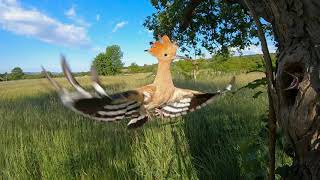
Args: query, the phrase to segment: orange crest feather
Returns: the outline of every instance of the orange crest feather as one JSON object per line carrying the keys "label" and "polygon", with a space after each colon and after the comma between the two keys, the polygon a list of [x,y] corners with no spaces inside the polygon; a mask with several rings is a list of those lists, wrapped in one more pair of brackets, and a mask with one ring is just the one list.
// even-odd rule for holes
{"label": "orange crest feather", "polygon": [[166,35],[164,35],[164,37],[163,35],[161,39],[162,41],[163,42],[158,41],[154,42],[149,50],[150,53],[156,56],[169,49],[169,48],[176,47],[176,44],[171,42],[170,38]]}

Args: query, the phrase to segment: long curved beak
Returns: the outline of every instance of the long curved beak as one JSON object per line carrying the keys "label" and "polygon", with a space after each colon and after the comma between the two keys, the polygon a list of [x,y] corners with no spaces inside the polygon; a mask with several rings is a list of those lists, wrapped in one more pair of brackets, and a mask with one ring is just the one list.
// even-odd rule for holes
{"label": "long curved beak", "polygon": [[184,56],[177,55],[176,54],[175,59],[183,59],[188,61],[192,61],[192,59]]}

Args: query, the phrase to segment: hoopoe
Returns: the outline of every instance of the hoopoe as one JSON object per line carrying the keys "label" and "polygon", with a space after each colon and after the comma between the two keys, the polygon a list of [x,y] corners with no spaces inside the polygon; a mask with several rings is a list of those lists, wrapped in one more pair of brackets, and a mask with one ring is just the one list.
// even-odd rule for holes
{"label": "hoopoe", "polygon": [[62,68],[65,75],[70,84],[77,90],[71,93],[59,85],[55,80],[50,77],[44,68],[42,68],[51,84],[57,89],[62,102],[65,106],[76,112],[80,113],[95,120],[110,122],[118,121],[124,119],[129,119],[128,128],[135,128],[141,126],[151,118],[155,116],[167,117],[172,118],[181,116],[201,108],[213,101],[216,96],[221,95],[230,90],[235,80],[234,76],[231,81],[226,87],[224,91],[219,91],[212,93],[206,93],[185,89],[175,87],[172,78],[170,67],[174,59],[181,58],[181,56],[177,56],[176,53],[178,46],[170,41],[169,37],[165,35],[158,41],[152,43],[151,48],[146,51],[158,59],[158,64],[157,73],[153,83],[136,89],[110,95],[105,92],[101,85],[96,71],[93,66],[91,70],[92,78],[92,83],[95,93],[90,93],[83,89],[72,75],[64,57],[62,55]]}

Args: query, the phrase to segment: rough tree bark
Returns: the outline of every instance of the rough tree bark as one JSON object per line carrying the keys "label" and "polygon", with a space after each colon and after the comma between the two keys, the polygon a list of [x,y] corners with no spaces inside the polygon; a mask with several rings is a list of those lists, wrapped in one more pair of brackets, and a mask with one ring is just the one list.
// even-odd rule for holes
{"label": "rough tree bark", "polygon": [[[254,9],[260,16],[272,24],[275,38],[278,44],[278,53],[277,66],[275,80],[275,90],[270,93],[273,98],[273,105],[278,125],[283,131],[286,138],[286,147],[287,153],[291,155],[293,159],[293,163],[288,177],[283,177],[286,179],[320,179],[320,136],[319,132],[320,126],[320,122],[319,118],[320,108],[318,98],[320,91],[320,80],[319,76],[320,66],[320,0],[264,0],[260,1],[254,0],[246,0],[255,5]],[[285,90],[296,79],[298,79],[297,86],[289,90]],[[237,1],[239,2],[244,5],[244,1]]]}
{"label": "rough tree bark", "polygon": [[[246,0],[257,5],[254,9],[258,12],[260,16],[271,23],[274,31],[275,39],[278,44],[278,53],[277,66],[275,80],[275,90],[270,93],[273,98],[273,105],[277,121],[279,126],[283,131],[286,138],[286,146],[287,152],[293,157],[293,164],[289,176],[284,179],[320,179],[320,136],[319,132],[320,126],[320,122],[319,118],[320,108],[318,98],[320,91],[320,80],[319,76],[320,66],[320,0],[265,0],[261,1],[251,0]],[[297,86],[289,90],[283,90],[291,85],[295,78],[298,78]]]}
{"label": "rough tree bark", "polygon": [[[265,0],[264,9],[272,14],[271,23],[272,23],[276,39],[278,43],[278,63],[275,82],[277,101],[273,102],[275,107],[277,123],[283,131],[287,142],[286,148],[291,155],[294,161],[292,166],[290,176],[286,179],[320,179],[320,150],[319,143],[320,139],[319,130],[320,126],[319,113],[320,108],[317,98],[319,92],[316,90],[320,88],[319,68],[320,66],[320,50],[317,45],[320,44],[320,0]],[[283,90],[291,85],[295,75],[298,79],[299,83],[296,88],[287,91]]]}
{"label": "rough tree bark", "polygon": [[[272,25],[275,38],[278,46],[277,59],[277,65],[272,86],[272,91],[267,93],[272,98],[272,102],[273,109],[278,125],[282,130],[286,138],[286,151],[293,159],[293,163],[288,177],[284,177],[284,179],[320,179],[320,112],[319,96],[320,90],[320,0],[245,0],[253,5],[253,9],[257,16],[264,19]],[[189,5],[186,9],[186,16],[191,17],[197,7],[203,0],[191,0]],[[248,9],[244,0],[225,0],[231,3],[239,3],[246,9]],[[182,28],[186,28],[189,24],[188,19],[187,17]],[[298,85],[289,90],[283,90],[293,84]],[[297,79],[298,83],[292,83]]]}

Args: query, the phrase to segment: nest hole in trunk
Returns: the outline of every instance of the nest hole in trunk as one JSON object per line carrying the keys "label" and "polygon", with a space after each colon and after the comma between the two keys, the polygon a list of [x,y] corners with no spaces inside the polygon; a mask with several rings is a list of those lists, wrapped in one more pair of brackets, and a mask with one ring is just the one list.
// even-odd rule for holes
{"label": "nest hole in trunk", "polygon": [[283,72],[281,74],[281,86],[283,90],[283,95],[285,103],[289,106],[293,106],[296,100],[296,97],[299,91],[297,87],[288,90],[284,90],[294,84],[295,77],[294,76],[298,77],[298,83],[300,83],[302,81],[304,73],[304,64],[295,62],[297,63],[295,63],[285,64]]}

